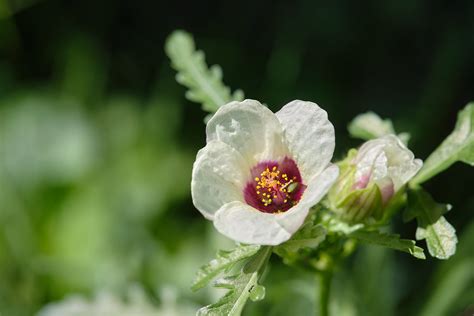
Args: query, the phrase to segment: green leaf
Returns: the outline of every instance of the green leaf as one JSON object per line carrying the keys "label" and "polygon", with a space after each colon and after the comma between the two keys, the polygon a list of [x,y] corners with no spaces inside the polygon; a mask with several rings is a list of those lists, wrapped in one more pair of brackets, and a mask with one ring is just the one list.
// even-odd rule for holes
{"label": "green leaf", "polygon": [[396,134],[392,122],[388,119],[382,120],[376,113],[372,112],[368,112],[366,113],[360,114],[355,117],[348,126],[348,131],[352,137],[361,139],[366,140],[374,139],[388,134]]}
{"label": "green leaf", "polygon": [[[257,283],[262,274],[268,260],[272,252],[271,247],[262,247],[253,258],[252,257],[242,270],[240,274],[224,278],[216,282],[215,286],[221,288],[230,290],[217,302],[202,308],[198,311],[197,315],[220,316],[225,315],[232,316],[236,316],[240,315],[248,299],[251,297],[262,299],[262,291],[264,294],[264,289]],[[251,294],[254,290],[258,292],[258,293]]]}
{"label": "green leaf", "polygon": [[225,270],[228,270],[238,262],[242,260],[250,257],[254,255],[261,247],[257,245],[243,245],[229,251],[220,250],[217,254],[217,258],[212,260],[207,264],[202,266],[198,271],[191,287],[192,290],[195,291],[205,286],[214,278],[219,274]]}
{"label": "green leaf", "polygon": [[472,220],[468,226],[464,228],[459,240],[459,246],[457,249],[456,256],[438,266],[437,270],[434,274],[434,279],[430,281],[431,285],[427,287],[431,293],[426,297],[422,310],[417,314],[422,316],[455,315],[472,303],[472,297],[474,297],[474,271],[472,267],[474,267],[474,253],[471,248],[474,243],[474,223]]}
{"label": "green leaf", "polygon": [[408,190],[408,204],[407,209],[404,215],[405,220],[417,219],[418,225],[416,236],[416,240],[426,239],[429,252],[433,257],[440,259],[447,259],[453,255],[456,251],[457,238],[455,229],[442,215],[450,210],[451,206],[435,202],[429,193],[420,188]]}
{"label": "green leaf", "polygon": [[426,160],[422,168],[415,178],[411,180],[411,185],[415,186],[424,182],[448,168],[457,161],[461,161],[474,167],[474,103],[470,102],[463,110],[459,112],[455,128],[454,130],[441,144]]}
{"label": "green leaf", "polygon": [[312,226],[312,223],[308,223],[298,231],[291,239],[284,243],[274,248],[275,253],[283,257],[296,256],[301,249],[315,249],[325,240],[327,233],[326,229],[321,225]]}
{"label": "green leaf", "polygon": [[168,56],[171,60],[172,67],[178,72],[176,79],[179,83],[185,86],[189,89],[186,93],[186,98],[192,101],[202,104],[203,110],[213,113],[221,106],[231,101],[242,101],[244,97],[242,90],[236,90],[232,95],[229,88],[222,83],[222,71],[219,66],[214,65],[209,68],[205,62],[204,52],[196,50],[194,41],[192,37],[189,33],[179,30],[172,33],[167,40],[165,46],[165,50]]}
{"label": "green leaf", "polygon": [[352,233],[350,236],[362,242],[381,246],[401,251],[406,252],[410,254],[419,259],[426,259],[423,249],[417,246],[415,241],[407,239],[400,239],[400,236],[396,234],[392,234],[384,233],[377,231],[361,231],[363,230]]}

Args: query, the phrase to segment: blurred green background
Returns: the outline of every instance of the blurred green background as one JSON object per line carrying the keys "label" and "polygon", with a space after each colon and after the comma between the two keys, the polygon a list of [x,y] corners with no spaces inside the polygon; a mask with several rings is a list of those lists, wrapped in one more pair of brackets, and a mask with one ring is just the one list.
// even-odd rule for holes
{"label": "blurred green background", "polygon": [[[65,302],[43,310],[41,315],[106,315],[96,311],[107,305],[111,315],[189,315],[221,294],[211,289],[194,294],[188,289],[197,267],[211,259],[218,247],[231,247],[232,243],[215,233],[211,225],[194,209],[190,197],[190,174],[195,154],[205,143],[204,114],[198,105],[185,100],[183,87],[178,85],[163,49],[166,36],[178,27],[194,34],[198,48],[205,50],[208,63],[222,65],[226,84],[244,90],[247,98],[258,99],[276,110],[292,99],[312,100],[326,109],[337,130],[336,158],[342,158],[347,149],[360,143],[348,137],[345,126],[355,115],[370,110],[393,119],[397,130],[412,133],[410,148],[423,160],[453,129],[457,111],[474,98],[474,1],[309,1],[170,2],[136,1],[116,1],[0,0],[0,314],[7,316],[35,315],[48,302]],[[425,185],[438,201],[452,203],[453,209],[446,217],[457,229],[460,240],[457,254],[449,261],[417,260],[408,255],[371,247],[363,248],[340,270],[334,286],[333,307],[338,315],[470,315],[474,307],[474,170],[466,165],[457,164]],[[244,315],[313,315],[316,293],[315,276],[287,268],[275,257],[265,281],[268,296],[260,303],[249,303]],[[403,224],[397,217],[393,229],[406,238],[414,238],[416,223]],[[75,314],[71,310],[82,307],[85,313]]]}

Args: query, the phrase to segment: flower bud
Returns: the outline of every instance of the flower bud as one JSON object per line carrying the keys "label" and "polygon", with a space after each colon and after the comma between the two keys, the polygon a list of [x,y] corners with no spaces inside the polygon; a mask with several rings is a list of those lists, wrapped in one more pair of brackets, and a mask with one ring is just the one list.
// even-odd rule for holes
{"label": "flower bud", "polygon": [[332,188],[328,196],[331,207],[345,220],[352,222],[376,223],[382,219],[386,210],[393,202],[397,193],[402,191],[406,183],[418,172],[422,165],[422,160],[414,158],[413,154],[396,135],[387,135],[376,139],[365,142],[358,150],[353,149],[349,151],[347,158],[339,163],[340,175],[336,183]]}

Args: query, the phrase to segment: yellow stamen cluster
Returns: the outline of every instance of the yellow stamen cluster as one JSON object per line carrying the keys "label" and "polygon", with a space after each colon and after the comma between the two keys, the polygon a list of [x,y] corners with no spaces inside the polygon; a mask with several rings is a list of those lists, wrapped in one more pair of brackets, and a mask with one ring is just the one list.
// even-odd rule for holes
{"label": "yellow stamen cluster", "polygon": [[282,202],[287,203],[290,197],[287,191],[288,186],[292,184],[296,179],[294,176],[293,179],[289,179],[288,175],[284,174],[280,175],[280,170],[275,166],[271,169],[267,167],[260,175],[260,177],[255,177],[256,187],[256,194],[262,197],[261,202],[266,206],[270,205],[273,201],[273,200],[278,198],[278,194],[283,194],[285,198]]}

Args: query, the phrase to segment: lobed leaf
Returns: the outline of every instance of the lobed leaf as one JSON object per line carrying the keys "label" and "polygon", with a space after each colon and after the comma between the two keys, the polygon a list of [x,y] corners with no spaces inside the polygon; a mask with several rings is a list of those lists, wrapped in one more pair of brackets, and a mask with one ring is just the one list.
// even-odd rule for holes
{"label": "lobed leaf", "polygon": [[411,182],[411,185],[415,186],[424,182],[448,168],[457,161],[460,161],[468,164],[474,167],[474,103],[470,102],[464,109],[459,112],[456,125],[453,131],[441,144],[426,160],[421,170]]}
{"label": "lobed leaf", "polygon": [[193,282],[191,288],[194,292],[195,291],[205,286],[214,278],[219,274],[225,270],[228,270],[238,262],[242,260],[250,257],[257,253],[261,246],[255,245],[242,245],[230,251],[224,251],[222,250],[217,253],[217,257],[199,269]]}
{"label": "lobed leaf", "polygon": [[351,234],[350,236],[362,242],[368,243],[385,247],[409,253],[410,254],[419,259],[426,259],[423,248],[416,246],[416,241],[407,239],[400,239],[400,236],[397,234],[392,234],[384,233],[377,231],[366,231],[360,230]]}
{"label": "lobed leaf", "polygon": [[203,110],[213,113],[221,106],[231,101],[242,101],[244,97],[242,90],[237,90],[232,94],[229,88],[222,83],[222,70],[218,65],[214,65],[209,68],[206,63],[204,53],[201,51],[196,50],[194,41],[191,35],[183,31],[179,30],[172,33],[166,41],[165,50],[168,56],[171,60],[172,67],[177,71],[176,80],[189,89],[185,94],[186,98],[194,102],[201,103]]}
{"label": "lobed leaf", "polygon": [[425,239],[427,244],[429,253],[434,257],[441,259],[447,259],[453,255],[456,251],[457,238],[455,228],[444,218],[443,214],[450,210],[451,206],[444,204],[436,203],[430,195],[421,188],[408,191],[408,204],[407,209],[404,215],[405,220],[417,219],[418,225],[416,236],[417,240]]}
{"label": "lobed leaf", "polygon": [[[239,274],[224,278],[216,282],[215,286],[229,290],[218,302],[204,307],[199,310],[197,315],[216,316],[228,315],[229,316],[236,316],[240,315],[248,299],[252,297],[259,299],[264,298],[259,294],[264,293],[264,289],[257,283],[260,277],[272,252],[271,247],[262,247],[249,261]],[[251,295],[254,290],[258,291],[257,295]]]}

